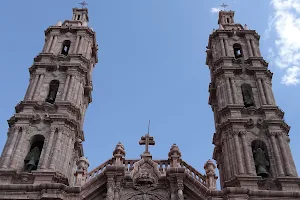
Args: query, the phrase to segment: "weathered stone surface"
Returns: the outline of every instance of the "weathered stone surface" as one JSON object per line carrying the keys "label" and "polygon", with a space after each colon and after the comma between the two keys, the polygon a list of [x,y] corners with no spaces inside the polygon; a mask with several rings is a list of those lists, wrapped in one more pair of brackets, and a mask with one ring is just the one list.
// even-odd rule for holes
{"label": "weathered stone surface", "polygon": [[[215,113],[216,132],[213,138],[215,148],[213,157],[217,162],[216,166],[211,159],[204,164],[205,174],[202,174],[182,160],[179,148],[176,144],[172,145],[166,160],[153,160],[148,147],[155,144],[154,138],[148,134],[141,138],[140,144],[145,145],[145,150],[137,160],[129,160],[125,158],[126,153],[124,145],[118,143],[113,152],[113,157],[92,170],[88,173],[89,162],[83,155],[82,143],[85,138],[82,130],[84,114],[91,99],[92,84],[91,77],[92,69],[97,62],[97,47],[94,31],[87,26],[88,18],[88,9],[73,9],[73,19],[51,26],[45,31],[46,41],[42,52],[34,59],[34,63],[30,70],[30,82],[24,99],[16,107],[16,113],[8,120],[9,126],[8,137],[0,159],[0,199],[5,199],[110,200],[220,200],[263,199],[267,200],[282,199],[300,199],[300,182],[289,146],[289,127],[282,118],[284,114],[276,105],[271,87],[272,73],[267,69],[268,65],[260,55],[258,34],[246,26],[234,23],[234,11],[219,12],[219,29],[210,34],[207,52],[207,64],[211,72],[210,94],[209,101]],[[220,173],[221,190],[216,189],[216,181],[218,177],[214,171],[217,165]]]}

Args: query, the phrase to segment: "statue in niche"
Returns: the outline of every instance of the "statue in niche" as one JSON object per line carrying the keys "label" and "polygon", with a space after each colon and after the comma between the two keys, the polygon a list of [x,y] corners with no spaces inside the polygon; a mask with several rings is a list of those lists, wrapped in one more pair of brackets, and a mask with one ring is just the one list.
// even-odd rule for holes
{"label": "statue in niche", "polygon": [[37,169],[37,164],[38,164],[41,152],[39,148],[37,146],[31,149],[31,150],[25,158],[24,160],[25,166],[24,171],[27,172],[31,172],[33,170]]}
{"label": "statue in niche", "polygon": [[270,164],[266,156],[264,151],[260,148],[258,148],[253,152],[254,158],[254,159],[257,175],[262,177],[264,178],[268,177],[269,174],[268,169],[270,165]]}
{"label": "statue in niche", "polygon": [[245,108],[246,107],[254,106],[255,105],[254,102],[254,98],[252,90],[252,87],[248,84],[242,84],[241,89],[242,87],[242,92],[244,104]]}

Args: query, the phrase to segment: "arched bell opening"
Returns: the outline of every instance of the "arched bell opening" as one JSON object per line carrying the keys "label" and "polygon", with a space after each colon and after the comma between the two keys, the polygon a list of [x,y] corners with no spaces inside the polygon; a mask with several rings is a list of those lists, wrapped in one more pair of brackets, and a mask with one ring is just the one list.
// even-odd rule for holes
{"label": "arched bell opening", "polygon": [[37,168],[40,158],[41,153],[43,148],[45,137],[41,135],[36,135],[31,138],[31,143],[29,152],[25,158],[24,161],[24,171],[26,172],[30,172],[37,169]]}

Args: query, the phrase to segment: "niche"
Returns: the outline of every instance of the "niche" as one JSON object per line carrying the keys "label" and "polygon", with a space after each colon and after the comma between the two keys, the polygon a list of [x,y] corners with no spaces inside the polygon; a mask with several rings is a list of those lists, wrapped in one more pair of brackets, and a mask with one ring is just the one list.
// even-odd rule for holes
{"label": "niche", "polygon": [[57,80],[52,80],[49,85],[49,91],[48,95],[46,99],[46,102],[53,104],[55,101],[59,86],[59,81]]}
{"label": "niche", "polygon": [[43,148],[45,138],[41,135],[36,135],[31,138],[31,143],[29,152],[25,158],[24,161],[24,171],[27,172],[31,172],[32,170],[36,170],[39,162],[41,153]]}
{"label": "niche", "polygon": [[242,46],[241,45],[236,43],[236,44],[233,45],[233,47],[235,59],[242,58],[243,56]]}
{"label": "niche", "polygon": [[266,178],[270,176],[270,162],[266,144],[263,141],[259,140],[254,140],[251,144],[254,161],[256,170],[257,176],[262,176],[260,177]]}
{"label": "niche", "polygon": [[63,43],[63,45],[61,53],[62,54],[66,56],[68,55],[71,44],[71,41],[69,40],[65,40]]}
{"label": "niche", "polygon": [[251,85],[245,83],[241,85],[243,99],[244,105],[246,108],[251,106],[255,106],[254,99],[254,98]]}

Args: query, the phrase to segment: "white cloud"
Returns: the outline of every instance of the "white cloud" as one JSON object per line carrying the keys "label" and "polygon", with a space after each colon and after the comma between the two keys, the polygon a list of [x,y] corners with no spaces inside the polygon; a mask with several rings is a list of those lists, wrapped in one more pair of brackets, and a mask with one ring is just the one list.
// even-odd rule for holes
{"label": "white cloud", "polygon": [[268,52],[276,55],[275,64],[280,68],[286,71],[282,78],[282,83],[286,85],[296,85],[300,83],[300,38],[299,40],[300,32],[300,0],[271,0],[271,4],[274,9],[274,14],[269,19],[269,26],[265,33],[269,33],[271,29],[275,29],[277,36],[275,43],[276,51]]}
{"label": "white cloud", "polygon": [[221,9],[216,7],[212,7],[214,8],[211,8],[211,12],[214,13],[218,13]]}

